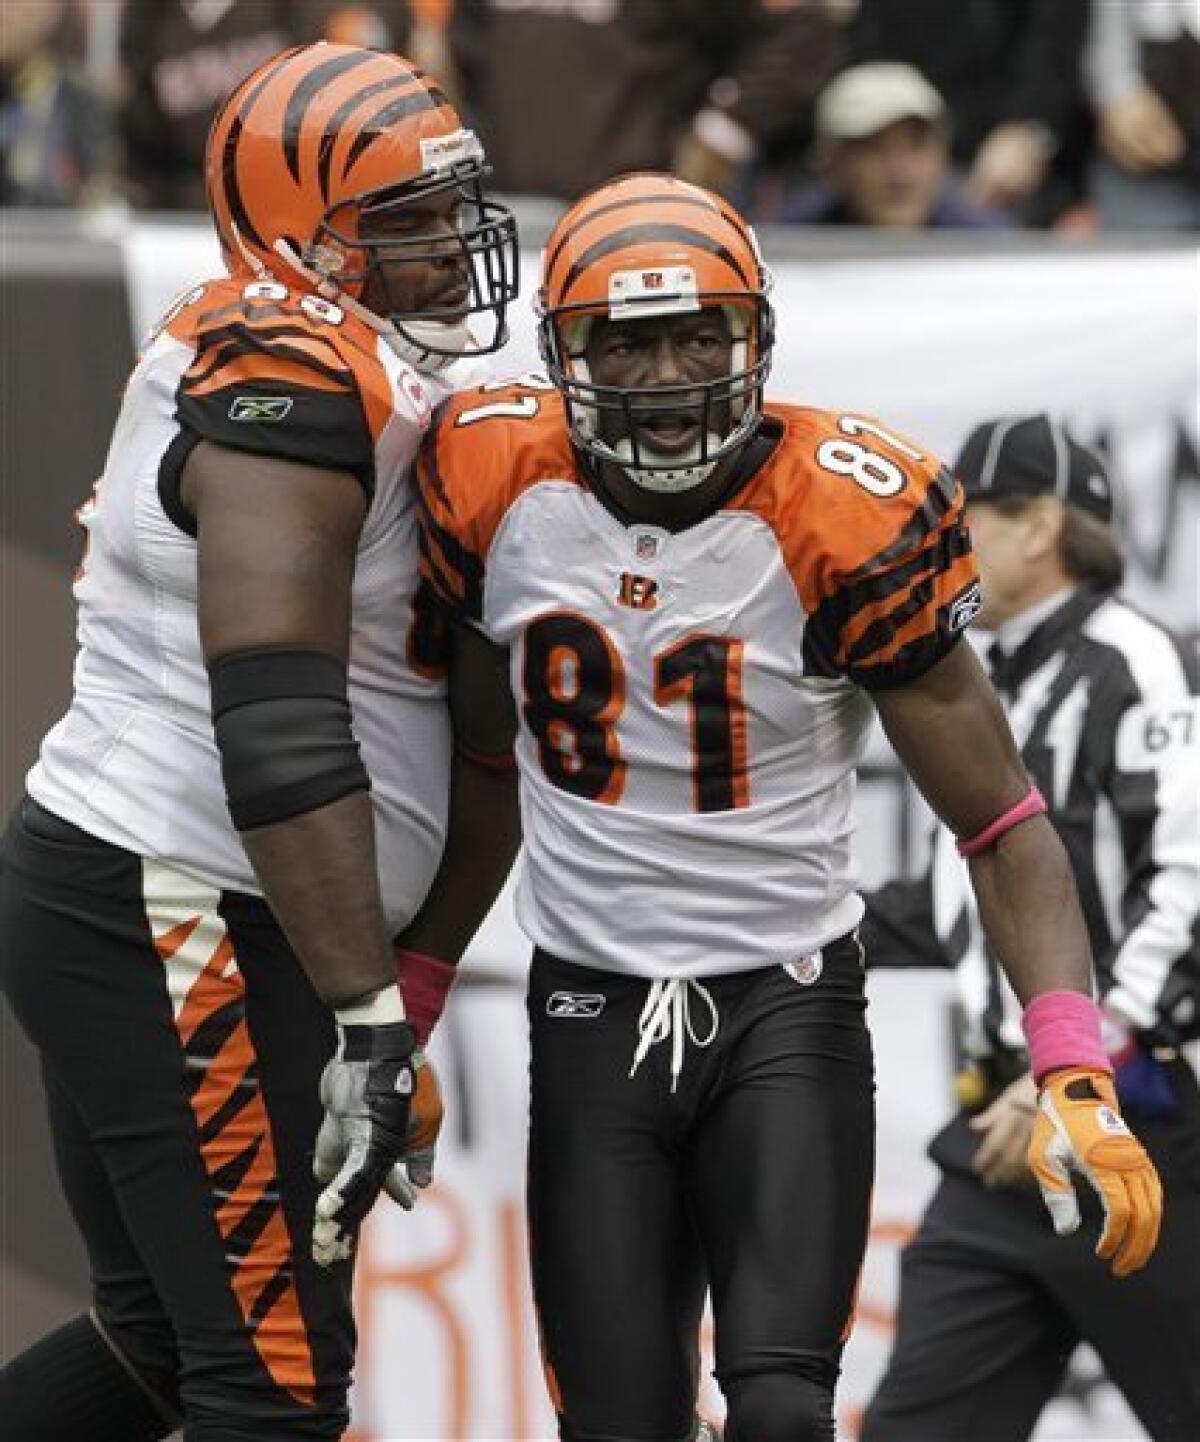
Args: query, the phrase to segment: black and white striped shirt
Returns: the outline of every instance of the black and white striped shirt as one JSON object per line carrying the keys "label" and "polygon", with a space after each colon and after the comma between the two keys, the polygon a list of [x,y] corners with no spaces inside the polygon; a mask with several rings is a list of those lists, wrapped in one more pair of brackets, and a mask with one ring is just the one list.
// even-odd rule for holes
{"label": "black and white striped shirt", "polygon": [[[1116,595],[1078,589],[1041,619],[1008,655],[990,657],[994,680],[1030,772],[1041,790],[1070,857],[1094,951],[1100,995],[1107,1011],[1158,1045],[1174,1048],[1200,1038],[1200,708],[1195,657],[1169,632]],[[869,897],[864,936],[872,965],[941,965],[955,967],[964,1026],[963,1049],[977,1057],[1023,1046],[1020,1008],[983,936],[966,867],[944,827],[936,838],[928,870],[917,881],[891,883]]]}

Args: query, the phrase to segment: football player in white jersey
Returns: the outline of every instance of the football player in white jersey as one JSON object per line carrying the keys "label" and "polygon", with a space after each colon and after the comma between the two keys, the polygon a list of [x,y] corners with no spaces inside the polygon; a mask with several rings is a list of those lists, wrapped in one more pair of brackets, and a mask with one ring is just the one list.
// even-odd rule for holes
{"label": "football player in white jersey", "polygon": [[711,1289],[729,1442],[812,1442],[833,1437],[833,1392],[867,1232],[873,1145],[872,1070],[850,846],[854,771],[874,705],[900,758],[966,853],[988,932],[1022,1001],[1044,1108],[1032,1155],[1057,1223],[1073,1222],[1072,1166],[1101,1191],[1108,1217],[1097,1251],[1121,1274],[1142,1266],[1156,1242],[1160,1196],[1156,1173],[1117,1112],[1093,1002],[1088,944],[1065,858],[983,673],[958,637],[980,603],[959,486],[924,448],[868,416],[763,402],[774,327],[767,274],[746,223],[720,198],[664,175],[624,176],[585,197],[556,225],[542,261],[541,340],[550,375],[454,396],[421,451],[425,579],[448,612],[510,652],[526,855],[516,905],[536,948],[529,990],[533,1085],[529,1196],[534,1284],[550,1384],[564,1439],[653,1442],[694,1436],[698,1329],[705,1286]]}
{"label": "football player in white jersey", "polygon": [[[383,1187],[406,1205],[429,1179],[441,1102],[420,1048],[443,998],[451,961],[511,860],[498,844],[448,890],[434,875],[460,806],[514,789],[506,772],[486,766],[490,739],[466,718],[454,761],[441,648],[432,618],[417,605],[417,525],[411,463],[434,406],[481,370],[477,357],[499,347],[517,279],[513,217],[481,193],[482,149],[435,85],[398,56],[320,44],[276,55],[234,91],[215,123],[208,150],[208,191],[229,274],[196,287],[173,308],[132,373],[101,482],[84,512],[89,544],[77,586],[80,643],[71,708],[47,737],[5,841],[2,910],[5,991],[43,1058],[59,1169],[90,1254],[93,1310],[15,1359],[0,1375],[2,1429],[26,1442],[140,1442],[182,1427],[188,1442],[337,1438],[344,1432],[353,1344],[349,1260],[359,1223]],[[407,1015],[392,948],[408,943]]]}

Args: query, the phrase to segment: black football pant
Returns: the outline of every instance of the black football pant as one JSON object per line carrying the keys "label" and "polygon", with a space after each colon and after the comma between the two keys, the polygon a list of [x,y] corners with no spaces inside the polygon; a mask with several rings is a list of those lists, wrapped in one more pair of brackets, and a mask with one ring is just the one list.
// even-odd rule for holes
{"label": "black football pant", "polygon": [[1129,1119],[1153,1157],[1163,1179],[1166,1201],[1159,1245],[1146,1269],[1120,1280],[1093,1254],[1100,1230],[1099,1207],[1086,1182],[1077,1182],[1085,1221],[1073,1236],[1057,1237],[1036,1189],[987,1189],[974,1177],[946,1171],[915,1237],[902,1254],[900,1302],[895,1347],[887,1372],[865,1418],[860,1442],[1022,1442],[1031,1434],[1041,1411],[1054,1395],[1078,1342],[1088,1342],[1154,1442],[1195,1442],[1200,1435],[1200,1119],[1179,1123],[1138,1118]]}
{"label": "black football pant", "polygon": [[[3,985],[19,1022],[41,1053],[58,1170],[90,1257],[94,1315],[107,1339],[165,1416],[181,1415],[186,1442],[279,1442],[339,1438],[347,1424],[346,1395],[354,1344],[348,1264],[324,1271],[311,1262],[309,1242],[317,1187],[310,1171],[320,1115],[317,1081],[334,1044],[332,1024],[265,906],[255,898],[225,893],[88,836],[26,801],[11,821],[4,843],[0,921]],[[41,1391],[50,1408],[53,1383]]]}
{"label": "black football pant", "polygon": [[[704,980],[720,1021],[716,1037],[704,1048],[688,1039],[676,1089],[671,1089],[672,1042],[660,1040],[630,1078],[648,982],[535,955],[527,998],[533,1039],[529,1199],[533,1276],[547,1375],[563,1438],[576,1442],[678,1442],[692,1436],[698,1388],[698,1337],[706,1285],[710,1286],[716,1325],[716,1374],[728,1404],[727,1442],[812,1442],[833,1438],[832,1397],[866,1238],[873,1167],[873,1070],[858,940],[846,937],[825,949],[820,977],[804,985],[782,968]],[[706,1036],[712,1020],[701,998],[689,998],[695,1034]]]}

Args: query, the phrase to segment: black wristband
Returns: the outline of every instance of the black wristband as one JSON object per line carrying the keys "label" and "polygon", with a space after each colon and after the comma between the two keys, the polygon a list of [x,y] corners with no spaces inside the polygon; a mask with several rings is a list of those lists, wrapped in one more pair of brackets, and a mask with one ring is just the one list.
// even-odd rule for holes
{"label": "black wristband", "polygon": [[343,1026],[341,1032],[343,1040],[342,1059],[351,1062],[370,1062],[386,1060],[406,1061],[411,1058],[417,1047],[416,1033],[407,1021],[376,1025],[355,1024]]}

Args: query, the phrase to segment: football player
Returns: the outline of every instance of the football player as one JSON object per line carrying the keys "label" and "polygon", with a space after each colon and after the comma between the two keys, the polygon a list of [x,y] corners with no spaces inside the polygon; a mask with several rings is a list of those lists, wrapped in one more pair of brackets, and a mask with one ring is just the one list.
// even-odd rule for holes
{"label": "football player", "polygon": [[510,653],[526,853],[516,906],[536,947],[528,996],[533,1048],[529,1200],[535,1294],[561,1437],[646,1442],[694,1436],[699,1319],[707,1283],[716,1316],[716,1372],[728,1405],[728,1442],[797,1442],[833,1438],[833,1393],[864,1248],[872,1174],[873,1086],[851,851],[854,769],[874,708],[907,769],[968,856],[981,911],[1024,1010],[1043,1106],[1033,1157],[1056,1218],[1069,1225],[1073,1166],[1102,1193],[1108,1217],[1096,1250],[1122,1275],[1142,1266],[1155,1245],[1161,1199],[1155,1171],[1117,1112],[1091,991],[1089,947],[1065,858],[983,673],[959,636],[980,602],[959,486],[924,447],[866,415],[763,402],[775,326],[767,273],[747,224],[721,198],[667,176],[637,173],[589,193],[560,220],[544,251],[540,336],[549,374],[453,397],[421,451],[425,576],[446,610]]}
{"label": "football player", "polygon": [[[443,999],[452,961],[509,866],[494,829],[466,884],[434,880],[448,826],[473,797],[512,790],[509,774],[486,766],[489,738],[466,717],[454,762],[439,636],[419,603],[413,458],[432,409],[499,347],[517,281],[513,217],[482,194],[483,151],[436,86],[399,57],[324,43],[273,56],[231,94],[208,145],[207,191],[229,274],[195,287],[173,308],[141,357],[127,390],[100,485],[82,513],[90,544],[77,583],[80,649],[70,710],[47,737],[5,841],[2,913],[5,990],[44,1063],[58,1167],[90,1255],[93,1309],[10,1363],[0,1378],[5,1433],[29,1442],[140,1442],[182,1427],[189,1442],[341,1437],[353,1349],[349,1262],[358,1226],[382,1187],[407,1206],[430,1177],[441,1102],[421,1047]],[[407,1001],[398,986],[393,938],[408,944]]]}

